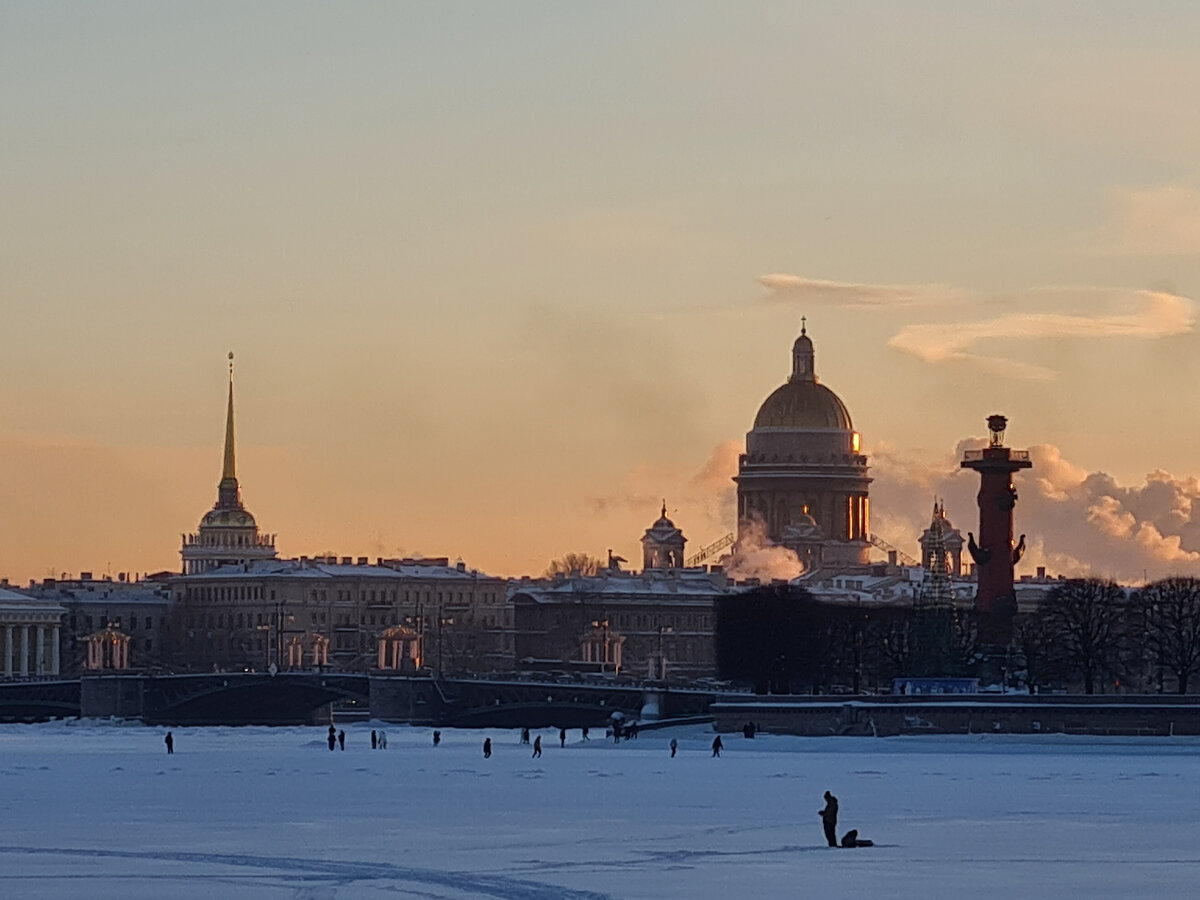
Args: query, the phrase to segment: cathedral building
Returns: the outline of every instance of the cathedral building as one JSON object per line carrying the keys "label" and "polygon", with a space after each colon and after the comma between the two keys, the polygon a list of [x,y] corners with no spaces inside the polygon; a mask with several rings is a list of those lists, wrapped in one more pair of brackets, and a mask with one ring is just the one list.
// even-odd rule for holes
{"label": "cathedral building", "polygon": [[218,486],[218,496],[214,507],[203,516],[196,533],[182,535],[182,574],[187,575],[202,573],[222,566],[276,558],[275,535],[261,534],[254,517],[243,505],[236,472],[233,394],[233,354],[230,352],[228,398],[222,476]]}
{"label": "cathedral building", "polygon": [[767,541],[794,549],[808,569],[867,565],[870,547],[867,457],[861,453],[861,439],[841,398],[817,379],[814,346],[803,327],[793,347],[791,376],[764,401],[746,438],[746,452],[740,456],[737,483],[739,526],[738,541]]}

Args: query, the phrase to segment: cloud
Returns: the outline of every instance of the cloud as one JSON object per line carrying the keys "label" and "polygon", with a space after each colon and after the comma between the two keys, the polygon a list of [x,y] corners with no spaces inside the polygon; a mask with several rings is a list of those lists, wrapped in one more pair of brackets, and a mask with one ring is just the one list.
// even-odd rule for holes
{"label": "cloud", "polygon": [[902,285],[882,285],[862,283],[850,283],[806,278],[794,274],[774,273],[758,277],[758,281],[770,291],[772,299],[782,301],[800,301],[845,306],[871,307],[886,306],[908,306],[950,300],[960,296],[961,292],[945,286],[932,284]]}
{"label": "cloud", "polygon": [[1125,301],[1133,310],[1125,314],[1092,316],[1049,313],[1011,314],[977,322],[933,323],[906,326],[888,341],[890,346],[932,364],[965,361],[1001,374],[1039,380],[1051,379],[1058,373],[1049,367],[974,352],[977,346],[990,341],[1033,341],[1050,338],[1103,338],[1132,337],[1148,339],[1190,332],[1195,324],[1193,305],[1189,299],[1169,293],[1145,290],[1128,292]]}
{"label": "cloud", "polygon": [[[1173,574],[1200,575],[1200,478],[1175,476],[1161,470],[1149,473],[1140,484],[1122,485],[1105,472],[1090,473],[1068,461],[1057,446],[1041,445],[1030,448],[1033,469],[1017,473],[1014,479],[1020,497],[1015,511],[1015,531],[1028,534],[1028,549],[1018,572],[1030,573],[1041,564],[1052,574],[1108,576],[1132,584]],[[977,530],[977,476],[957,465],[963,451],[984,445],[984,438],[961,441],[954,451],[936,459],[914,459],[884,444],[872,451],[872,497],[873,529],[883,538],[916,556],[916,540],[928,523],[928,507],[932,497],[944,497],[949,518],[964,533]]]}
{"label": "cloud", "polygon": [[1120,188],[1113,193],[1116,210],[1116,252],[1137,255],[1200,255],[1200,190],[1185,184],[1171,184],[1138,189]]}

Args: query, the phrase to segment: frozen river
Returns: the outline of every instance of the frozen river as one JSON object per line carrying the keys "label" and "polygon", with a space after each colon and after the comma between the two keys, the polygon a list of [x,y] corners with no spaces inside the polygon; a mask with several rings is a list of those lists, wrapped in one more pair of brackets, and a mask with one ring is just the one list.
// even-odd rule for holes
{"label": "frozen river", "polygon": [[[711,731],[701,727],[649,732],[619,746],[572,731],[563,749],[555,732],[541,731],[545,755],[534,760],[515,732],[450,731],[434,749],[427,729],[388,727],[388,750],[371,751],[368,725],[346,726],[347,750],[329,752],[321,728],[175,728],[176,753],[166,756],[162,730],[132,724],[62,723],[0,726],[0,897],[29,898],[532,898],[745,898],[840,897],[936,898],[1195,897],[1200,888],[1200,740],[1033,737],[804,738],[727,735],[721,759],[710,757]],[[855,827],[877,847],[844,851],[825,847],[817,814],[826,788],[841,798],[840,832]],[[488,761],[479,750],[486,735],[496,748]],[[679,739],[680,756],[669,759],[669,738]]]}

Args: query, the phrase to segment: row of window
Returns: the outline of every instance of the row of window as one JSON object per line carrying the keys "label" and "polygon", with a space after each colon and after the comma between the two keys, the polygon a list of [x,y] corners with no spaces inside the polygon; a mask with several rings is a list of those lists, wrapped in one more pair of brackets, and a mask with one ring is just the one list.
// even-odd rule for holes
{"label": "row of window", "polygon": [[[103,629],[111,626],[118,630],[122,630],[122,616],[110,617],[102,615],[95,619],[90,615],[80,615],[73,612],[69,618],[69,627],[72,632],[78,632],[81,625],[84,632],[90,632],[98,628]],[[143,630],[154,630],[153,617],[148,615],[140,619],[135,615],[130,615],[128,623],[128,631],[136,631],[141,623]],[[94,623],[98,620],[98,625]]]}

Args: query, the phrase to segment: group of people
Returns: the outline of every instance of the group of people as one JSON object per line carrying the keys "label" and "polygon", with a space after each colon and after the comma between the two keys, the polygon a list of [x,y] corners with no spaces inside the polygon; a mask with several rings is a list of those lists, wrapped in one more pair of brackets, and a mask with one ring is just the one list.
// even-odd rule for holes
{"label": "group of people", "polygon": [[371,749],[387,749],[387,739],[386,732],[381,730],[377,733],[374,729],[371,732]]}

